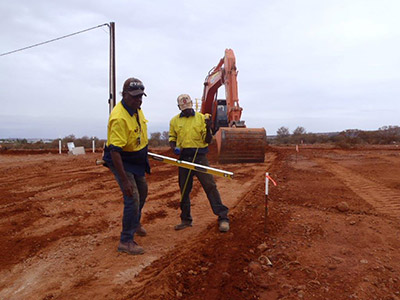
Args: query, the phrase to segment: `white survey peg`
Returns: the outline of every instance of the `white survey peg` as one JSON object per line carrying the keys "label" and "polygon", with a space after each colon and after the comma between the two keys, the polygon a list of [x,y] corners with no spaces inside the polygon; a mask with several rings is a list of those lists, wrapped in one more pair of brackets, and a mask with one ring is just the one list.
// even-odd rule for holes
{"label": "white survey peg", "polygon": [[269,214],[268,207],[268,188],[269,178],[269,174],[267,171],[265,174],[265,199],[264,206],[265,210],[264,215],[264,232],[266,233],[268,232],[267,228],[268,214]]}
{"label": "white survey peg", "polygon": [[265,207],[264,226],[264,232],[267,233],[267,224],[269,212],[269,206],[268,199],[269,201],[268,190],[269,181],[270,179],[274,186],[277,186],[276,182],[270,177],[268,172],[266,172],[265,175]]}

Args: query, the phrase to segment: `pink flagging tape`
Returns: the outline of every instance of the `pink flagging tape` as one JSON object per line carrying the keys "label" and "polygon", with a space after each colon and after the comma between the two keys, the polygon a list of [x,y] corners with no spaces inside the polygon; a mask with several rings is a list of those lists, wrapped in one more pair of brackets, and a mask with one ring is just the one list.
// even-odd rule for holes
{"label": "pink flagging tape", "polygon": [[275,185],[273,186],[277,186],[277,183],[268,175],[266,175],[266,179],[267,178],[272,181],[272,183]]}

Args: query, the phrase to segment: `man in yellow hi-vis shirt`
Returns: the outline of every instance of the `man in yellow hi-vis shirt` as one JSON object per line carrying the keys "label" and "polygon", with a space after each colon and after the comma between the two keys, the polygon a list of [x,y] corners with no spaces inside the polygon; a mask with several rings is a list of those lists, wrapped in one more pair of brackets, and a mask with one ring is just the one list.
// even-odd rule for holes
{"label": "man in yellow hi-vis shirt", "polygon": [[124,82],[122,94],[123,98],[114,108],[109,116],[107,138],[107,142],[104,152],[103,160],[113,173],[118,183],[123,194],[124,206],[122,224],[122,229],[118,251],[134,255],[140,254],[144,254],[144,249],[134,241],[134,234],[141,235],[146,235],[146,231],[140,226],[141,211],[144,205],[148,190],[145,173],[150,173],[150,167],[148,159],[148,147],[147,122],[141,109],[142,99],[144,92],[144,85],[139,79],[133,78],[129,78]]}
{"label": "man in yellow hi-vis shirt", "polygon": [[[179,159],[207,166],[209,165],[206,155],[208,152],[208,145],[212,139],[212,135],[209,121],[203,114],[196,112],[192,109],[193,104],[190,96],[186,94],[181,94],[177,100],[181,113],[172,118],[170,122],[169,137],[169,143],[171,148],[176,155],[180,155]],[[189,196],[192,189],[194,175],[198,178],[207,196],[214,214],[218,216],[219,230],[226,233],[229,229],[228,208],[223,205],[216,184],[212,175],[186,169],[179,167],[179,184],[181,192],[181,201],[180,205],[181,211],[180,217],[182,222],[175,226],[175,230],[180,230],[192,226],[192,219],[190,211],[190,200]]]}

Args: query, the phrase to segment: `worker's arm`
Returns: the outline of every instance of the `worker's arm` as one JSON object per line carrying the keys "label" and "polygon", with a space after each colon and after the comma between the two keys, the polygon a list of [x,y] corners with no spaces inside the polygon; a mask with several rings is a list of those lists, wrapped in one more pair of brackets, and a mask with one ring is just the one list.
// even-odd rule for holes
{"label": "worker's arm", "polygon": [[174,118],[170,121],[169,134],[169,144],[171,149],[174,153],[175,155],[179,155],[180,153],[180,149],[176,147],[177,134],[175,130],[175,118]]}
{"label": "worker's arm", "polygon": [[176,141],[170,141],[169,144],[171,149],[174,150],[176,147]]}
{"label": "worker's arm", "polygon": [[117,151],[111,151],[111,156],[115,169],[116,169],[121,181],[123,189],[123,194],[130,197],[133,196],[133,187],[127,176],[123,166],[122,159],[120,153]]}

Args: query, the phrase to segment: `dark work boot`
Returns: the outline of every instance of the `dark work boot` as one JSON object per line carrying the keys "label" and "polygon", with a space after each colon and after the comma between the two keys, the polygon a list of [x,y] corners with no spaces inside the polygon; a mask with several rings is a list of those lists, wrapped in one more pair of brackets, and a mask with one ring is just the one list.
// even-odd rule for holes
{"label": "dark work boot", "polygon": [[139,255],[144,253],[144,249],[140,246],[134,241],[130,241],[130,242],[123,243],[125,242],[120,242],[118,246],[118,252],[124,252],[133,255]]}
{"label": "dark work boot", "polygon": [[192,227],[192,222],[188,221],[182,221],[182,222],[174,227],[175,230],[180,230],[184,229],[188,227]]}

